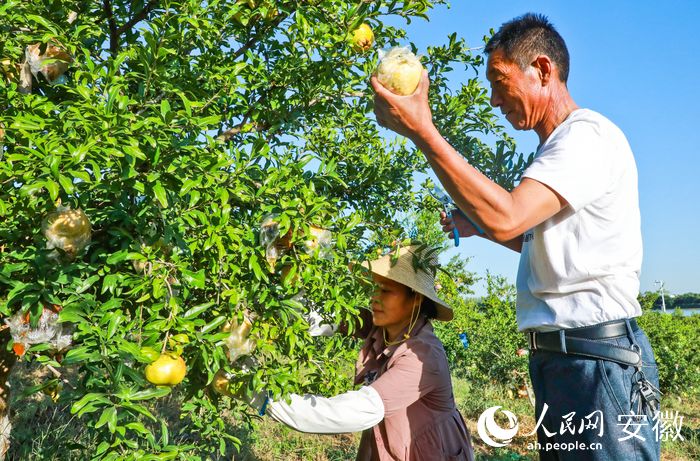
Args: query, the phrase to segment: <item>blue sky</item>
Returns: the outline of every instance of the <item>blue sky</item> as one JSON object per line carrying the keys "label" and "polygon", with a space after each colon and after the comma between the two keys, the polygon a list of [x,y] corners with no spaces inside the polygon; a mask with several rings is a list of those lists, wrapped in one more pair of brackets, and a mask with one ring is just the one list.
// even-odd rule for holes
{"label": "blue sky", "polygon": [[[457,32],[472,47],[482,46],[482,37],[492,28],[497,29],[503,22],[528,11],[546,14],[565,39],[571,56],[569,89],[577,105],[601,112],[619,126],[626,134],[637,160],[644,246],[644,259],[641,276],[641,291],[657,290],[656,280],[662,280],[670,293],[700,292],[700,179],[700,36],[700,3],[691,0],[662,2],[640,1],[476,1],[454,0],[451,9],[441,5],[432,11],[429,22],[417,21],[404,27],[408,32],[408,38],[422,51],[429,45],[445,43],[448,33]],[[487,270],[515,281],[518,257],[516,253],[479,238],[462,240],[457,253],[471,259],[469,269],[483,275]],[[503,119],[510,135],[517,140],[520,152],[533,152],[538,139],[533,132],[517,132]]]}

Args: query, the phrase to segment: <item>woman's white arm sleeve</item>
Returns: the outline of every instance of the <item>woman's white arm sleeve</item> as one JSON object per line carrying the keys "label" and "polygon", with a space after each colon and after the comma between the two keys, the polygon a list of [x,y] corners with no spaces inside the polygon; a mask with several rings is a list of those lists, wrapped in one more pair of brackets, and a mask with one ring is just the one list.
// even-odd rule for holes
{"label": "woman's white arm sleeve", "polygon": [[372,427],[379,423],[384,417],[384,407],[381,397],[376,390],[369,386],[364,386],[356,391],[350,391],[331,398],[327,398],[308,394],[303,396],[292,394],[290,404],[283,401],[270,401],[266,413],[276,420],[302,432],[331,434],[336,433],[358,432]]}

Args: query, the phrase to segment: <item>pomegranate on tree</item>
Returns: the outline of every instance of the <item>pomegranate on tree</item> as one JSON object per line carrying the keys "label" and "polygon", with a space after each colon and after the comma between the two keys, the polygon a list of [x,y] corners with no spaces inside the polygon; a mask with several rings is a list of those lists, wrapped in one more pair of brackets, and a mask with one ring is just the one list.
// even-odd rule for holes
{"label": "pomegranate on tree", "polygon": [[353,49],[358,52],[364,52],[369,50],[372,46],[374,42],[374,35],[372,30],[368,24],[364,23],[352,32],[350,39]]}
{"label": "pomegranate on tree", "polygon": [[380,50],[380,61],[377,70],[377,78],[381,84],[394,93],[400,95],[410,95],[415,91],[420,81],[423,69],[418,57],[405,47],[395,47],[386,52]]}
{"label": "pomegranate on tree", "polygon": [[70,258],[74,258],[90,241],[91,237],[91,224],[86,214],[80,209],[73,210],[69,207],[59,206],[56,211],[49,214],[45,219],[42,225],[43,232],[47,240],[47,249],[62,249]]}
{"label": "pomegranate on tree", "polygon": [[181,357],[167,352],[160,355],[158,359],[145,367],[145,376],[148,381],[156,385],[164,385],[173,386],[178,384],[183,381],[187,370],[185,362]]}

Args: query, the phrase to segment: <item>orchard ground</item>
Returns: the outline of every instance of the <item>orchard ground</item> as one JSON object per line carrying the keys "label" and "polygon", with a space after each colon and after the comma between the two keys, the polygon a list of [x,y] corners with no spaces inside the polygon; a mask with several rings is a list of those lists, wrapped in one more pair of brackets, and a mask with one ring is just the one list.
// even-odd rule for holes
{"label": "orchard ground", "polygon": [[[472,436],[476,460],[510,461],[538,460],[537,453],[528,448],[537,441],[535,436],[526,437],[522,435],[532,432],[535,426],[534,411],[527,398],[514,399],[506,397],[509,389],[499,385],[486,386],[470,384],[467,380],[453,377],[454,392],[457,404],[464,417]],[[356,447],[359,443],[359,434],[345,434],[334,436],[324,436],[298,433],[268,419],[260,421],[256,428],[256,432],[249,437],[249,444],[240,457],[234,459],[248,461],[312,460],[317,461],[354,460]],[[677,411],[684,416],[683,427],[684,442],[662,442],[662,461],[689,461],[700,459],[700,398],[684,399],[674,396],[667,396],[663,400],[664,410]],[[516,437],[507,448],[493,448],[485,444],[477,434],[477,421],[479,416],[485,409],[497,405],[512,411],[518,418],[520,428]]]}
{"label": "orchard ground", "polygon": [[[477,460],[493,460],[512,461],[537,459],[537,454],[527,447],[536,440],[534,436],[526,437],[522,435],[532,432],[535,424],[534,411],[528,399],[507,397],[513,390],[504,385],[484,385],[472,383],[467,379],[452,377],[457,404],[464,417],[471,432]],[[86,459],[98,441],[77,418],[70,414],[69,406],[55,404],[49,394],[38,393],[27,398],[13,408],[13,421],[12,446],[7,459],[34,461],[52,459],[56,461]],[[212,458],[240,461],[328,461],[354,460],[360,434],[320,435],[298,433],[268,418],[260,418],[248,429],[240,429],[234,434],[242,440],[241,452],[228,451],[226,457]],[[685,441],[662,441],[662,461],[688,461],[700,459],[700,396],[683,397],[667,394],[662,399],[663,410],[676,411],[683,416],[682,433]],[[498,449],[487,446],[477,434],[476,421],[485,409],[497,405],[509,410],[518,417],[520,428],[518,435],[508,447]],[[35,364],[22,363],[17,366],[10,379],[13,389],[25,388],[46,377],[47,372]],[[167,396],[158,403],[153,413],[164,420],[176,420],[180,411],[177,394]],[[352,372],[352,363],[346,363],[348,373]],[[183,440],[171,440],[171,443],[187,443]]]}

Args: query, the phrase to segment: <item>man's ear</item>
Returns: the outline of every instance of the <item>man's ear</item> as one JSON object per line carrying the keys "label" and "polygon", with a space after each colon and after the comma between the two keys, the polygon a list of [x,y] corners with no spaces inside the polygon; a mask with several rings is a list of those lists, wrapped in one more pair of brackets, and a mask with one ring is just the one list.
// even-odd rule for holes
{"label": "man's ear", "polygon": [[548,56],[544,55],[537,55],[532,64],[532,65],[538,73],[542,86],[548,85],[549,81],[553,76],[554,68],[553,64],[551,60]]}

